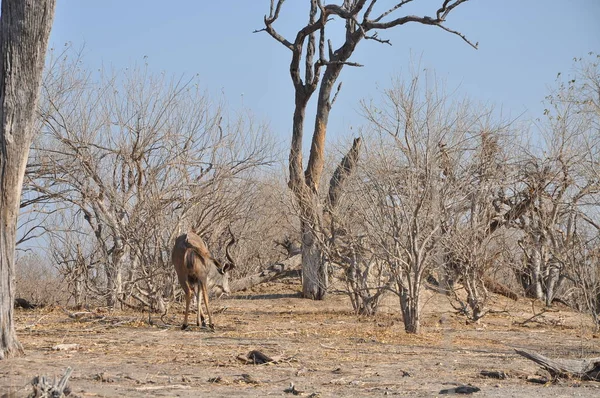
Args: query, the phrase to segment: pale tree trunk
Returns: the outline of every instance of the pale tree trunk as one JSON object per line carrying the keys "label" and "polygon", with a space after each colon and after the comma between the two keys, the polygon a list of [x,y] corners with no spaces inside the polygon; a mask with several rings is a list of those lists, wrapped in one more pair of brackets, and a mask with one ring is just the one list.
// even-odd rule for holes
{"label": "pale tree trunk", "polygon": [[471,309],[472,313],[472,319],[475,321],[479,320],[483,315],[484,311],[483,312],[484,307],[485,297],[479,290],[478,285],[484,286],[477,276],[472,275],[464,281],[465,289],[467,292],[467,300],[468,304]]}
{"label": "pale tree trunk", "polygon": [[[118,298],[122,298],[122,276],[123,264],[126,254],[120,243],[119,244],[119,248],[115,248],[110,261],[107,265],[106,269],[107,283],[107,306],[112,308],[119,307],[120,302]],[[122,242],[120,239],[117,241]]]}
{"label": "pale tree trunk", "polygon": [[75,308],[79,309],[84,307],[83,306],[83,283],[81,279],[82,279],[78,274],[74,282],[74,294]]}
{"label": "pale tree trunk", "polygon": [[317,240],[316,231],[304,222],[302,224],[302,246],[301,250],[302,258],[302,287],[303,297],[315,300],[323,299],[326,295],[328,284],[328,274],[326,264],[323,260],[323,252]]}
{"label": "pale tree trunk", "polygon": [[544,296],[542,286],[542,275],[543,249],[540,247],[535,247],[533,251],[531,258],[530,267],[531,279],[532,286],[530,286],[530,292],[535,298],[539,300],[543,300]]}
{"label": "pale tree trunk", "polygon": [[76,245],[77,255],[75,265],[73,269],[74,279],[74,294],[75,308],[79,309],[83,308],[83,304],[84,290],[85,285],[84,281],[86,277],[86,267],[85,260],[82,253],[80,244]]}
{"label": "pale tree trunk", "polygon": [[558,264],[553,260],[549,261],[546,282],[546,286],[545,301],[547,307],[551,306],[559,286],[560,269]]}
{"label": "pale tree trunk", "polygon": [[405,268],[396,263],[394,267],[396,284],[405,330],[406,333],[411,333],[418,334],[420,331],[420,310],[419,306],[420,300],[420,290],[424,264],[421,263],[416,257],[410,259],[411,264]]}
{"label": "pale tree trunk", "polygon": [[23,352],[15,334],[13,314],[13,303],[15,294],[14,273],[16,227],[23,179],[30,146],[33,138],[33,124],[37,106],[46,50],[55,8],[55,0],[3,0],[1,5],[0,28],[0,50],[2,57],[2,64],[0,68],[0,117],[1,121],[0,134],[0,359]]}

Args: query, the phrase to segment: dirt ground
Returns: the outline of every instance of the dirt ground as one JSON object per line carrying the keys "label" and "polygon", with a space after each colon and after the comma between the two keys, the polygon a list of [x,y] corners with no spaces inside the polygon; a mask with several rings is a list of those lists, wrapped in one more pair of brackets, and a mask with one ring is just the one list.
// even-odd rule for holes
{"label": "dirt ground", "polygon": [[[427,291],[422,335],[408,335],[404,332],[396,299],[390,296],[381,314],[374,318],[355,317],[346,296],[333,294],[322,303],[299,298],[297,281],[285,281],[260,285],[252,291],[213,301],[216,332],[194,327],[182,332],[178,327],[184,318],[181,308],[172,309],[166,320],[174,325],[166,329],[157,314],[152,315],[153,326],[148,323],[148,314],[129,312],[96,312],[81,314],[80,319],[70,318],[62,309],[17,310],[18,336],[26,351],[25,356],[0,362],[0,396],[26,396],[31,390],[30,382],[35,375],[61,376],[69,366],[74,369],[69,385],[76,396],[121,397],[181,397],[294,396],[293,392],[285,392],[293,383],[296,394],[307,397],[371,397],[387,395],[426,397],[437,396],[441,390],[469,384],[481,388],[474,396],[505,397],[547,397],[600,396],[600,383],[569,380],[538,385],[525,379],[541,372],[536,364],[515,354],[514,348],[526,348],[554,358],[600,357],[600,338],[592,333],[591,324],[586,317],[563,308],[521,325],[520,323],[532,316],[531,302],[522,298],[518,303],[494,296],[491,307],[502,312],[488,315],[478,324],[467,325],[464,319],[453,312],[445,296]],[[256,365],[243,363],[237,357],[246,355],[254,349],[278,360],[276,364]],[[480,376],[480,370],[504,371],[510,375],[509,379],[497,380]],[[75,350],[52,350],[58,344],[79,344]]]}

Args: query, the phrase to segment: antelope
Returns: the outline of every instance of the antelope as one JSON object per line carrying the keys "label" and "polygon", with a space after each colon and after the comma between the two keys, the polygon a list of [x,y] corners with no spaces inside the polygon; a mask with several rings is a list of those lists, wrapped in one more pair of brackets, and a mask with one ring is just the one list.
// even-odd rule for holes
{"label": "antelope", "polygon": [[226,247],[226,257],[228,261],[225,265],[213,258],[202,238],[193,232],[183,234],[176,238],[171,257],[181,286],[185,294],[186,306],[184,322],[181,329],[185,330],[188,326],[188,317],[191,298],[193,293],[196,292],[197,306],[197,326],[206,327],[204,312],[201,307],[200,291],[208,313],[209,327],[214,330],[214,326],[209,305],[208,291],[216,290],[218,294],[229,293],[229,271],[235,267],[234,262],[229,252],[230,247],[235,243],[235,238],[229,229],[232,238]]}

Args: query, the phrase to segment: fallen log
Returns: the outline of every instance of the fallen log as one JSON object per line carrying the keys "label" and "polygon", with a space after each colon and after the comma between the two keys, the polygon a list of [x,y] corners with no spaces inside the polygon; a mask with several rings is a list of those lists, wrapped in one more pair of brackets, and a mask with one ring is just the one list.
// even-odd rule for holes
{"label": "fallen log", "polygon": [[559,377],[574,378],[582,380],[600,381],[600,357],[579,360],[559,359],[554,360],[534,352],[523,350],[519,350],[515,349],[516,353],[540,365],[550,373],[554,377]]}
{"label": "fallen log", "polygon": [[293,274],[300,272],[301,260],[301,255],[298,254],[283,261],[270,265],[259,273],[231,282],[230,291],[235,292],[245,290],[257,285],[285,275]]}

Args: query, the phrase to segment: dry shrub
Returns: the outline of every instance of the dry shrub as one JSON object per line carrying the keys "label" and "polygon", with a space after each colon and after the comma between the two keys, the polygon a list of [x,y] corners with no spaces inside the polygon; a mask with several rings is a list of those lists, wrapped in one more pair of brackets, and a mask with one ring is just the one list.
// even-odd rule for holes
{"label": "dry shrub", "polygon": [[65,304],[68,300],[68,294],[66,285],[55,269],[42,258],[36,254],[26,254],[18,258],[16,264],[16,297],[25,299],[31,303],[38,306],[44,306],[60,304]]}

